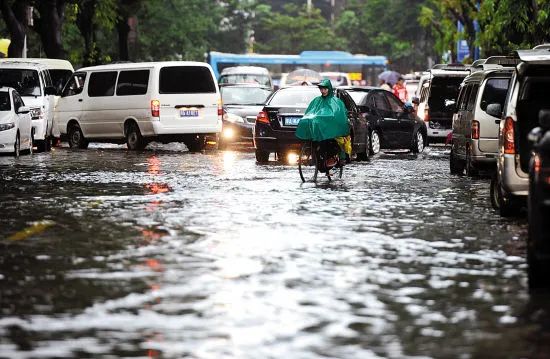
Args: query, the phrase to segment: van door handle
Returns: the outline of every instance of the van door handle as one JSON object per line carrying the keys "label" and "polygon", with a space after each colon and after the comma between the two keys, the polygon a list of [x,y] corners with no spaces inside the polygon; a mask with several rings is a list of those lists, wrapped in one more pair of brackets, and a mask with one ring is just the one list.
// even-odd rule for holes
{"label": "van door handle", "polygon": [[84,100],[82,99],[78,99],[78,102],[82,102]]}

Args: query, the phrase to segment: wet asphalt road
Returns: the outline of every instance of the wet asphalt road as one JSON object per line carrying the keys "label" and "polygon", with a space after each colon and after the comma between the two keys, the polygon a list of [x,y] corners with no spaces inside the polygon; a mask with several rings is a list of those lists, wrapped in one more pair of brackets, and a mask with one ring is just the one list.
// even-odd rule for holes
{"label": "wet asphalt road", "polygon": [[296,166],[277,163],[256,165],[253,152],[245,149],[188,153],[183,145],[171,144],[136,153],[115,145],[96,145],[87,150],[54,149],[52,153],[14,158],[0,156],[1,196],[0,238],[0,357],[11,358],[440,358],[550,358],[550,298],[546,293],[531,294],[527,292],[525,254],[526,218],[502,219],[489,207],[489,181],[448,175],[448,151],[443,147],[429,148],[419,156],[403,153],[382,153],[369,162],[359,162],[346,166],[342,180],[302,184]]}

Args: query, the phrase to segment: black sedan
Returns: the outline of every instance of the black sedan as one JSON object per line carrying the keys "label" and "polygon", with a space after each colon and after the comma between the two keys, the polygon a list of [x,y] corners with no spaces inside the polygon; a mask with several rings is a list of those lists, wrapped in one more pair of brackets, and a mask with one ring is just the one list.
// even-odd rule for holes
{"label": "black sedan", "polygon": [[415,114],[411,107],[405,105],[403,102],[390,92],[380,88],[374,87],[349,87],[339,87],[335,90],[340,98],[344,93],[349,95],[354,101],[362,115],[368,121],[370,134],[370,154],[377,154],[381,149],[409,149],[414,153],[422,152],[427,143],[427,131],[425,123],[419,118]]}
{"label": "black sedan", "polygon": [[527,253],[528,267],[529,287],[532,289],[543,287],[550,287],[550,278],[548,274],[550,270],[550,222],[547,220],[550,219],[550,109],[544,109],[539,111],[539,123],[540,127],[533,129],[529,135],[529,140],[532,147],[532,155],[530,163],[529,176],[528,215],[529,220]]}
{"label": "black sedan", "polygon": [[251,141],[253,136],[252,133],[256,119],[257,114],[261,111],[266,100],[272,91],[257,84],[244,83],[246,84],[226,84],[220,85],[220,91],[224,108],[224,113],[222,127],[222,132],[220,138],[219,147],[222,148],[229,143],[240,141]]}
{"label": "black sedan", "polygon": [[[295,135],[296,128],[306,109],[313,98],[321,95],[318,86],[293,86],[279,89],[268,98],[264,107],[257,117],[254,129],[254,142],[257,162],[264,163],[268,161],[271,153],[276,153],[279,158],[284,159],[286,154],[291,152],[298,153],[302,142]],[[352,156],[360,160],[368,160],[369,146],[369,135],[368,124],[365,118],[360,114],[359,110],[349,95],[345,94],[338,95],[344,102],[348,111],[348,117],[352,139]]]}

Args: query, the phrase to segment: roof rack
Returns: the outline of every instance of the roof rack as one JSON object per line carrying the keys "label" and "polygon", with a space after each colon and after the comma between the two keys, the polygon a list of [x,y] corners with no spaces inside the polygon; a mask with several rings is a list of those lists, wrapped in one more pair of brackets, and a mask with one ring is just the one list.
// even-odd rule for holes
{"label": "roof rack", "polygon": [[486,65],[491,64],[496,65],[500,65],[506,67],[513,67],[519,64],[519,59],[513,57],[507,56],[492,56],[488,58],[487,58],[485,62]]}
{"label": "roof rack", "polygon": [[443,70],[456,71],[465,70],[469,68],[471,66],[458,63],[454,63],[450,64],[436,64],[430,69],[435,70]]}

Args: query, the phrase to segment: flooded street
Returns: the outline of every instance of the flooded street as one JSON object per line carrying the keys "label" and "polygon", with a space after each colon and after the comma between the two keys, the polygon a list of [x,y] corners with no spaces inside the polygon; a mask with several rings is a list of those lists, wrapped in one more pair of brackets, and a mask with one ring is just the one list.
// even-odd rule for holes
{"label": "flooded street", "polygon": [[171,144],[136,153],[115,145],[92,145],[87,151],[56,147],[53,152],[18,158],[0,157],[0,193],[2,214],[0,220],[0,358],[274,358],[549,358],[550,349],[550,302],[548,294],[528,294],[524,243],[527,232],[526,218],[501,219],[490,207],[488,179],[472,179],[449,175],[449,150],[442,147],[428,148],[419,156],[403,153],[382,153],[369,162],[356,162],[346,166],[342,180],[302,184],[296,166],[275,162],[257,166],[252,150],[236,150],[188,153],[183,146]]}

